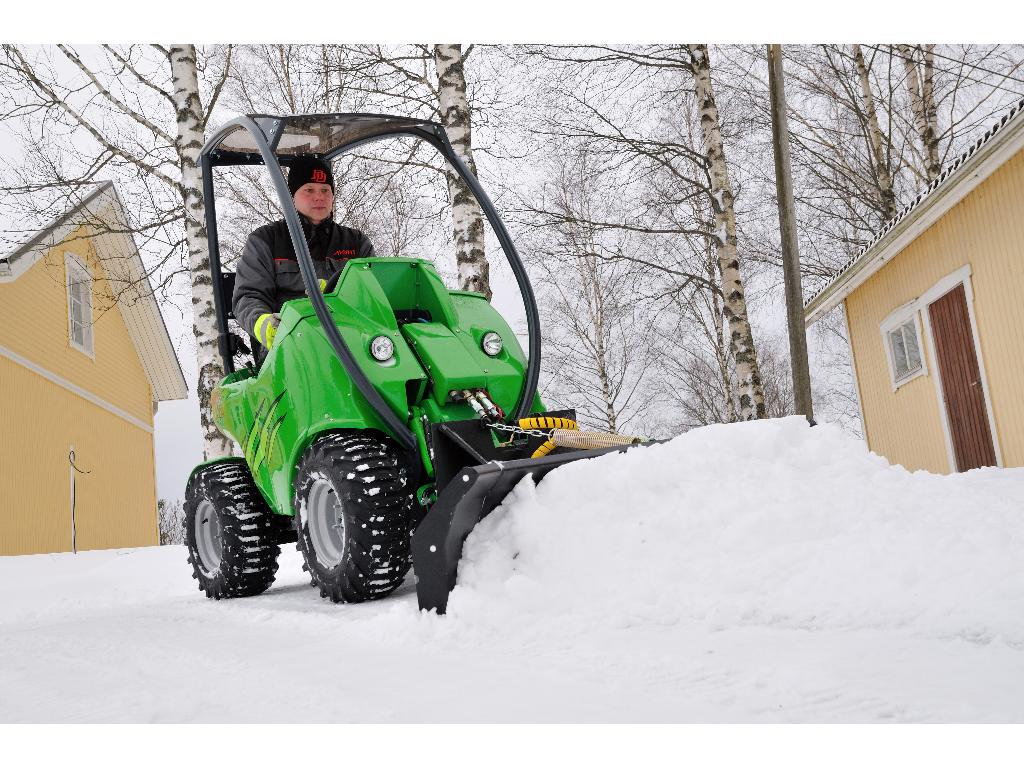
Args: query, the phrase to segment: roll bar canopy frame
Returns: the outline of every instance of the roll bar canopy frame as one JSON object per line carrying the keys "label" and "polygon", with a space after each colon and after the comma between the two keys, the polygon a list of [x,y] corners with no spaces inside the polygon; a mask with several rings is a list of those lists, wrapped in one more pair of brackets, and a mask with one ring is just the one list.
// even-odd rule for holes
{"label": "roll bar canopy frame", "polygon": [[[312,260],[293,201],[281,168],[283,159],[287,165],[290,157],[279,157],[275,151],[290,121],[337,120],[359,122],[360,127],[324,153],[303,153],[329,162],[359,146],[399,135],[409,135],[433,145],[472,191],[499,241],[519,286],[525,308],[529,339],[528,366],[518,401],[507,421],[513,423],[530,412],[536,393],[540,367],[541,345],[537,305],[526,270],[505,225],[485,191],[454,150],[443,127],[436,123],[395,116],[352,113],[288,116],[244,115],[223,125],[205,144],[200,154],[210,265],[219,335],[219,348],[226,374],[234,371],[228,322],[228,309],[223,296],[213,177],[214,166],[265,165],[281,203],[307,295],[334,351],[353,382],[378,415],[407,450],[417,452],[417,440],[403,419],[389,407],[363,372],[337,328],[320,291]],[[255,153],[221,149],[222,142],[240,128],[245,129],[254,141]]]}

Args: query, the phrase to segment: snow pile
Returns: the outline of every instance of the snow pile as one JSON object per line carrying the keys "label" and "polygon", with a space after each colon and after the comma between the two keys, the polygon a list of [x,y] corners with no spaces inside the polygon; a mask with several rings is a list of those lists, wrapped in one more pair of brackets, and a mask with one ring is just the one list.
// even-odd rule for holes
{"label": "snow pile", "polygon": [[672,442],[563,466],[534,488],[527,482],[471,534],[447,617],[418,611],[413,578],[382,602],[336,605],[319,598],[293,545],[284,547],[275,583],[264,595],[211,602],[197,590],[181,546],[0,558],[0,722],[1024,722],[1024,567],[1019,556],[1024,522],[1024,469],[984,470],[947,478],[890,467],[830,426],[809,428],[799,419],[698,429]]}
{"label": "snow pile", "polygon": [[547,625],[586,630],[689,623],[713,629],[749,624],[811,629],[906,628],[932,636],[986,642],[998,636],[1014,645],[1024,642],[1024,469],[984,469],[947,477],[893,467],[830,424],[810,428],[800,416],[785,419],[697,429],[667,443],[568,465],[550,474],[535,488],[529,478],[467,538],[458,584],[449,603],[449,619],[471,626]]}

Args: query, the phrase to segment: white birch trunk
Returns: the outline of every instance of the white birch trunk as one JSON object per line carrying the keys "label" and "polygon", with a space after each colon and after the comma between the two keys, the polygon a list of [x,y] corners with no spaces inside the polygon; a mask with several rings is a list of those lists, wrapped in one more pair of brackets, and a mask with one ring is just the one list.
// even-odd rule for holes
{"label": "white birch trunk", "polygon": [[181,191],[184,204],[186,232],[191,277],[194,330],[197,345],[198,373],[197,388],[205,458],[210,459],[231,454],[231,443],[220,431],[211,418],[210,395],[224,374],[219,355],[217,329],[207,244],[201,171],[199,157],[204,141],[202,126],[203,108],[200,100],[195,48],[191,45],[170,45],[169,52],[177,130],[176,145],[181,174]]}
{"label": "white birch trunk", "polygon": [[892,178],[887,165],[883,147],[882,136],[878,120],[874,97],[870,85],[866,63],[860,45],[853,44],[853,54],[863,101],[874,170],[874,176],[879,190],[885,221],[894,218],[898,212],[893,187]]}
{"label": "white birch trunk", "polygon": [[704,149],[711,185],[711,196],[714,213],[716,247],[722,288],[724,311],[727,321],[737,377],[736,385],[740,396],[739,419],[746,420],[764,418],[766,414],[763,390],[752,331],[749,323],[737,246],[734,200],[724,150],[719,117],[710,75],[710,64],[707,46],[703,44],[688,45],[700,116]]}
{"label": "white birch trunk", "polygon": [[[708,291],[708,307],[713,323],[713,346],[721,387],[721,393],[724,399],[726,423],[737,422],[736,401],[729,364],[729,339],[725,332],[725,321],[723,308],[718,292]],[[711,242],[706,242],[703,261],[704,274],[710,286],[714,284],[718,275],[718,262],[716,250]],[[707,216],[706,201],[701,198],[695,197],[690,200],[694,218],[698,221],[705,221]],[[691,121],[688,114],[686,127],[690,147],[696,143]]]}
{"label": "white birch trunk", "polygon": [[[717,293],[711,293],[711,307],[715,336],[715,356],[725,401],[727,423],[733,423],[737,421],[737,417],[731,377],[728,364],[728,343],[724,331],[724,312]],[[708,256],[707,271],[708,281],[714,281],[716,272],[715,255],[709,251]]]}
{"label": "white birch trunk", "polygon": [[924,58],[924,76],[922,81],[914,54],[916,48],[905,44],[897,45],[906,73],[906,85],[910,98],[915,127],[922,145],[925,168],[925,178],[927,183],[931,183],[941,173],[933,85],[934,61],[934,45],[925,45]]}
{"label": "white birch trunk", "polygon": [[[485,256],[483,218],[481,210],[467,185],[450,168],[447,176],[453,214],[453,228],[460,289],[483,293],[489,301],[492,296],[489,280],[489,265]],[[470,108],[468,102],[461,46],[456,44],[438,44],[433,48],[438,79],[438,97],[442,124],[456,153],[474,175],[478,174],[472,152]]]}
{"label": "white birch trunk", "polygon": [[598,380],[605,412],[606,429],[611,433],[616,433],[617,424],[613,392],[608,369],[607,350],[606,344],[605,299],[601,284],[599,263],[597,258],[592,252],[585,257],[584,273],[587,277],[592,315],[595,346],[595,361]]}
{"label": "white birch trunk", "polygon": [[941,162],[939,148],[939,135],[937,119],[937,111],[934,95],[934,44],[926,44],[923,53],[924,62],[922,88],[922,104],[925,128],[922,135],[927,163],[927,175],[929,184],[941,175]]}

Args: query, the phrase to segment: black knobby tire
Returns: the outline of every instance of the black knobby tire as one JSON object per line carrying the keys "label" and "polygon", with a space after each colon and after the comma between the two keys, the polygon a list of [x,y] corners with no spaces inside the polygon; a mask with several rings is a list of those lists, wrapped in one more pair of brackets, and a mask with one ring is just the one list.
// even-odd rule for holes
{"label": "black knobby tire", "polygon": [[374,431],[334,432],[319,438],[307,449],[299,463],[295,483],[295,521],[298,537],[297,544],[315,586],[319,587],[321,595],[335,602],[360,602],[385,597],[401,584],[410,567],[410,522],[414,499],[409,487],[409,471],[402,453],[392,442]]}
{"label": "black knobby tire", "polygon": [[[212,599],[252,596],[262,593],[273,583],[277,569],[279,526],[275,525],[274,516],[254,484],[250,472],[242,459],[210,465],[198,470],[191,479],[186,490],[184,527],[190,565],[202,591]],[[218,532],[213,534],[203,531],[206,526]]]}

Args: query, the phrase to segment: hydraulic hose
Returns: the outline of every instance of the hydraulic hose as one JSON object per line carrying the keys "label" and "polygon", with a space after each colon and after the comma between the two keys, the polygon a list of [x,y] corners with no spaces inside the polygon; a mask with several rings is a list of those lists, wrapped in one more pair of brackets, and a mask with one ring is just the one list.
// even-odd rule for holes
{"label": "hydraulic hose", "polygon": [[583,450],[639,444],[643,442],[642,438],[608,433],[579,431],[576,422],[569,419],[553,417],[532,417],[519,420],[519,427],[523,429],[538,430],[550,430],[549,439],[533,453],[531,458],[539,458],[549,455],[555,448],[562,447]]}

